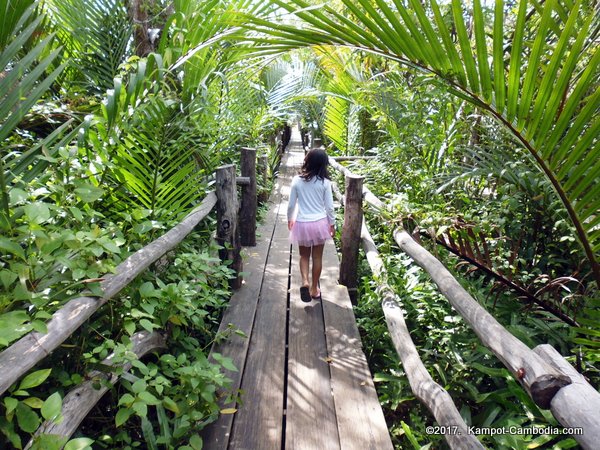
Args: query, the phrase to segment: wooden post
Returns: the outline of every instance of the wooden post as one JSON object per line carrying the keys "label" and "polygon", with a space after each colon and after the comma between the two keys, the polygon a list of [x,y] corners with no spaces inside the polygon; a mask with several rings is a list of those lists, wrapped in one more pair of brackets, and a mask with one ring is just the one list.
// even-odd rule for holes
{"label": "wooden post", "polygon": [[339,280],[340,284],[346,286],[348,290],[353,304],[356,304],[357,297],[358,275],[358,254],[359,250],[362,220],[363,216],[362,207],[362,189],[364,177],[355,175],[346,175],[344,220],[342,230],[340,274]]}
{"label": "wooden post", "polygon": [[216,173],[217,215],[217,241],[223,248],[219,250],[219,256],[223,261],[228,260],[232,261],[231,268],[236,272],[237,276],[229,282],[233,289],[238,289],[241,285],[242,280],[240,275],[243,265],[240,252],[241,248],[239,236],[238,219],[238,208],[235,166],[231,164],[218,167]]}
{"label": "wooden post", "polygon": [[246,246],[256,246],[256,226],[257,204],[256,162],[256,149],[250,148],[241,148],[241,173],[242,177],[249,177],[249,184],[242,187],[242,191],[240,215],[240,225],[241,245]]}
{"label": "wooden post", "polygon": [[261,180],[263,187],[267,187],[269,177],[268,158],[268,154],[264,154],[259,157],[258,162],[258,172],[261,176]]}
{"label": "wooden post", "polygon": [[257,177],[260,176],[261,184],[261,188],[257,195],[257,201],[262,204],[268,200],[269,194],[268,189],[267,191],[269,178],[268,158],[268,154],[263,154],[258,158],[257,167]]}
{"label": "wooden post", "polygon": [[312,148],[320,148],[323,144],[323,140],[320,138],[314,138]]}

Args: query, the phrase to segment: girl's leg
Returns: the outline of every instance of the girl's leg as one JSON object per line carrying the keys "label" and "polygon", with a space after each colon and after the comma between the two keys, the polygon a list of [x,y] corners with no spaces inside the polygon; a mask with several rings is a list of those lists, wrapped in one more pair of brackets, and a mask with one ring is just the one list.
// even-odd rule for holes
{"label": "girl's leg", "polygon": [[311,247],[299,246],[300,260],[300,269],[302,281],[302,286],[308,287],[310,283],[309,282],[309,261],[311,253]]}
{"label": "girl's leg", "polygon": [[319,285],[320,277],[322,269],[322,257],[324,248],[324,244],[320,245],[314,246],[312,248],[312,283],[310,286],[310,295],[313,297],[317,297],[319,294]]}

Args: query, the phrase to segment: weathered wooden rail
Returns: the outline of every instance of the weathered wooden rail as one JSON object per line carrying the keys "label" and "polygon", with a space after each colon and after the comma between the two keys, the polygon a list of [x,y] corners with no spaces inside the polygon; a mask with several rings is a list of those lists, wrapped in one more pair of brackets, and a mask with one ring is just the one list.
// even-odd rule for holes
{"label": "weathered wooden rail", "polygon": [[[444,266],[437,259],[421,246],[403,229],[396,229],[393,234],[397,244],[419,265],[428,272],[440,291],[475,332],[480,339],[512,373],[539,407],[551,410],[556,419],[566,428],[583,427],[583,434],[572,435],[585,449],[596,449],[600,438],[600,396],[570,364],[551,347],[547,345],[537,347],[532,350],[506,330],[502,325],[472,298]],[[380,292],[383,298],[382,306],[392,339],[406,371],[414,394],[429,408],[440,425],[464,427],[464,422],[456,417],[456,408],[449,397],[437,384],[429,380],[418,356],[414,350],[402,316],[401,308],[390,288],[382,281]],[[343,239],[362,240],[369,263],[376,278],[381,279],[384,272],[383,264],[376,254],[376,248],[365,225],[360,228],[355,222]],[[364,186],[361,197],[347,193],[344,197],[347,209],[355,210],[362,207],[363,199],[376,210],[382,210],[385,205]],[[463,432],[464,439],[458,439],[454,436],[445,436],[451,448],[478,448],[469,446],[475,445]],[[331,165],[346,176],[346,187],[357,176],[330,157]],[[355,261],[357,249],[342,245],[342,260]],[[340,273],[340,279],[346,279],[347,275]],[[343,268],[352,272],[355,268]],[[344,251],[354,253],[344,255]]]}
{"label": "weathered wooden rail", "polygon": [[[68,439],[77,429],[81,423],[96,404],[118,380],[119,376],[114,372],[109,373],[97,371],[93,371],[85,375],[85,381],[72,390],[64,397],[62,405],[62,414],[63,419],[59,424],[47,419],[37,430],[25,448],[30,448],[33,444],[36,437],[45,434],[50,434]],[[165,336],[157,332],[142,331],[134,334],[131,338],[132,345],[131,352],[138,359],[153,351],[166,349],[166,340]],[[112,354],[101,362],[106,367],[112,366],[116,370],[119,366],[112,365],[116,355]],[[132,365],[131,361],[120,366],[123,372],[129,371]]]}
{"label": "weathered wooden rail", "polygon": [[[117,295],[134,279],[160,258],[175,248],[216,206],[217,212],[217,224],[216,241],[222,245],[220,255],[223,260],[230,260],[237,275],[230,284],[236,289],[241,283],[242,259],[240,253],[242,241],[248,246],[256,244],[256,176],[264,178],[268,175],[256,172],[256,149],[242,148],[242,177],[236,177],[234,165],[220,166],[216,172],[216,192],[209,192],[201,203],[178,224],[163,235],[130,256],[117,266],[114,273],[105,275],[100,279],[101,297],[86,295],[72,299],[54,313],[47,325],[47,333],[31,332],[24,336],[0,353],[0,395],[34,366],[57,348],[81,326],[92,314]],[[68,438],[107,389],[95,390],[88,381],[79,386],[66,396],[63,402],[63,424],[45,422],[35,434],[52,433]],[[139,357],[151,351],[165,346],[165,338],[157,333],[138,333],[132,337],[133,353]],[[236,185],[242,185],[243,226],[239,226],[240,219]],[[113,375],[108,379],[111,384],[116,383],[117,377]],[[110,366],[112,356],[104,362]],[[130,369],[127,364],[122,370]]]}
{"label": "weathered wooden rail", "polygon": [[[451,397],[445,389],[433,380],[420,358],[406,325],[400,301],[387,281],[387,271],[363,217],[361,221],[360,237],[365,255],[378,286],[376,291],[382,299],[382,308],[393,344],[405,370],[411,389],[415,395],[430,411],[440,426],[455,432],[444,435],[451,447],[469,450],[484,449],[482,445],[474,435],[468,433],[468,427],[453,402]],[[341,204],[346,206],[346,197],[336,188],[336,195]],[[362,200],[356,202],[361,205]]]}

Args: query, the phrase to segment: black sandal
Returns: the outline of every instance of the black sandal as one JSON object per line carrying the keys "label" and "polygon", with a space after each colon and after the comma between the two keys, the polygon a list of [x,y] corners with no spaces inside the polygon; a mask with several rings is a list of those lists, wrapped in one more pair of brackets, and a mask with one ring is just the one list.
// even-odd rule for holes
{"label": "black sandal", "polygon": [[309,288],[307,286],[304,286],[300,287],[300,297],[303,302],[309,302],[311,301],[311,297],[309,292]]}

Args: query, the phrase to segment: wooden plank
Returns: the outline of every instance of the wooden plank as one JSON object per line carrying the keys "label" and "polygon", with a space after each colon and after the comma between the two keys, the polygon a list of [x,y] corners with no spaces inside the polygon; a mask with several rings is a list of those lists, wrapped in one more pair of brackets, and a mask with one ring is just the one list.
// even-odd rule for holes
{"label": "wooden plank", "polygon": [[286,314],[287,293],[289,278],[289,247],[285,214],[280,211],[268,257],[267,265],[264,272],[264,280],[259,299],[241,386],[242,392],[242,405],[235,414],[229,449],[280,449],[282,440],[285,349],[286,330],[285,326]]}
{"label": "wooden plank", "polygon": [[285,449],[319,450],[324,449],[332,450],[340,448],[334,403],[331,390],[330,375],[321,301],[301,302],[299,291],[302,282],[299,269],[299,254],[294,247],[291,273],[289,339],[287,407]]}
{"label": "wooden plank", "polygon": [[242,395],[242,404],[234,416],[229,448],[234,449],[281,449],[282,438],[285,376],[287,297],[289,281],[289,269],[290,247],[288,239],[286,208],[291,178],[291,170],[287,168],[289,161],[289,155],[284,155],[283,168],[277,183],[280,200],[264,273],[263,283],[260,292],[241,385]]}
{"label": "wooden plank", "polygon": [[334,245],[330,242],[325,247],[323,259],[323,273],[321,278],[322,304],[324,312],[327,345],[330,361],[331,384],[335,405],[341,448],[345,450],[362,450],[369,449],[376,450],[393,449],[385,420],[363,350],[350,299],[346,288],[338,284],[336,278],[339,261]]}
{"label": "wooden plank", "polygon": [[[246,249],[247,254],[246,267],[243,285],[230,299],[228,307],[223,316],[219,329],[219,334],[229,334],[226,340],[214,345],[210,354],[216,353],[231,358],[238,371],[223,371],[232,381],[231,391],[235,392],[240,389],[244,369],[259,296],[270,246],[278,216],[281,199],[281,183],[276,183],[269,204],[269,210],[264,224],[259,227],[259,234],[256,247]],[[233,414],[224,414],[219,416],[217,421],[209,425],[201,432],[205,447],[209,449],[223,450],[228,448],[234,418]],[[238,407],[235,401],[227,403],[224,396],[220,402],[221,409]],[[230,332],[233,329],[240,330],[245,336]]]}

